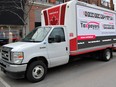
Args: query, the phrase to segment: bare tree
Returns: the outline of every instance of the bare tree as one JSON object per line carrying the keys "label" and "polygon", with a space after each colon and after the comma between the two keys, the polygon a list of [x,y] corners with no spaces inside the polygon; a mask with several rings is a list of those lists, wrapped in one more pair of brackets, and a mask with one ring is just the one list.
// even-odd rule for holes
{"label": "bare tree", "polygon": [[[29,0],[6,0],[8,1],[4,0],[0,0],[1,5],[0,8],[0,12],[2,15],[2,12],[9,12],[13,14],[14,15],[15,15],[20,19],[24,26],[25,32],[26,35],[26,25],[29,23],[26,21],[29,15],[29,13],[33,5],[33,3],[31,4],[29,4]],[[36,0],[31,0],[31,2],[34,2]]]}
{"label": "bare tree", "polygon": [[[12,0],[13,4],[14,2],[14,7],[17,9],[22,11],[24,15],[24,19],[21,19],[24,24],[26,24],[25,21],[28,17],[30,15],[28,15],[33,5],[33,3],[31,4],[29,4],[29,0],[18,0],[19,2],[20,3],[16,3],[16,0]],[[36,0],[31,0],[31,2],[34,2]],[[20,17],[19,16],[19,18],[20,18]]]}
{"label": "bare tree", "polygon": [[[21,19],[24,25],[24,37],[26,34],[26,26],[28,25],[28,21],[26,21],[29,15],[30,10],[32,9],[33,3],[31,4],[29,4],[29,0],[19,0],[19,4],[15,2],[17,1],[13,0],[12,0],[14,4],[14,7],[19,10],[21,10],[24,15],[24,18],[21,18],[19,15],[15,14],[16,15]],[[36,0],[31,0],[31,2],[34,2]]]}

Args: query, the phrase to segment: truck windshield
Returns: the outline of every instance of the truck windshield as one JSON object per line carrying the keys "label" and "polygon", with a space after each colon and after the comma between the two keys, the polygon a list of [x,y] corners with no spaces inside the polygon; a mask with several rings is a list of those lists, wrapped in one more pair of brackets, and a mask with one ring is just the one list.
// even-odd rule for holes
{"label": "truck windshield", "polygon": [[31,32],[23,39],[21,40],[24,42],[39,42],[43,41],[46,36],[49,32],[51,28],[52,27],[38,27],[36,28]]}

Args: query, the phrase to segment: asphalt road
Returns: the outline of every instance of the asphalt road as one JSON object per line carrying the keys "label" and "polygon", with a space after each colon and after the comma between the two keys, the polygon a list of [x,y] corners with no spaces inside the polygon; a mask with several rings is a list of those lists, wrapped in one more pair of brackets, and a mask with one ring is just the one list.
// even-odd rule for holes
{"label": "asphalt road", "polygon": [[58,67],[50,69],[49,70],[47,76],[43,81],[36,83],[31,83],[26,80],[27,79],[14,80],[10,78],[9,78],[4,74],[0,71],[0,87],[116,87],[116,51],[114,54],[114,58],[112,59],[108,62],[104,62],[93,59],[87,58],[72,62],[68,64]]}

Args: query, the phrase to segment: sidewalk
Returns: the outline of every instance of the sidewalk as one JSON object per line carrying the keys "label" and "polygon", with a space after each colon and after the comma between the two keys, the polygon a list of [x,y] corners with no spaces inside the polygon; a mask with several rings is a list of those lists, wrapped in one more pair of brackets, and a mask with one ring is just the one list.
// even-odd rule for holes
{"label": "sidewalk", "polygon": [[1,81],[0,83],[0,87],[5,87]]}

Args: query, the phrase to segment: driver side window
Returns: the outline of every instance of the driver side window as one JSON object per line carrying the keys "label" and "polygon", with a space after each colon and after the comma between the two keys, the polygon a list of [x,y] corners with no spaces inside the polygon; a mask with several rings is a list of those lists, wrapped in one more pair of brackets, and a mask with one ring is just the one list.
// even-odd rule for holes
{"label": "driver side window", "polygon": [[51,33],[49,37],[51,38],[55,38],[56,35],[57,37],[57,35],[61,37],[61,42],[64,42],[65,40],[65,36],[63,28],[59,27],[58,28],[54,28],[54,29]]}

